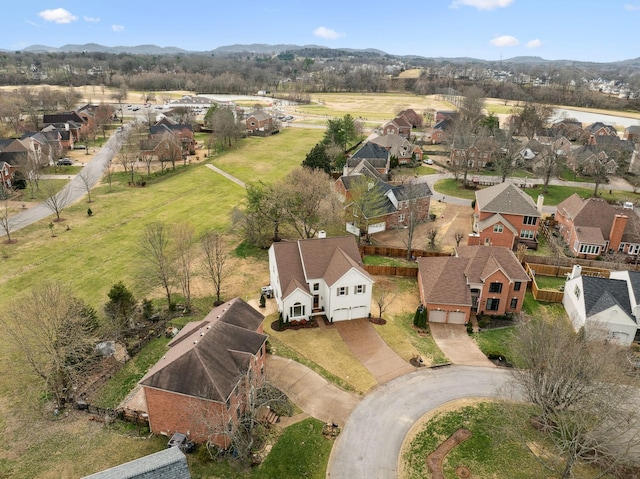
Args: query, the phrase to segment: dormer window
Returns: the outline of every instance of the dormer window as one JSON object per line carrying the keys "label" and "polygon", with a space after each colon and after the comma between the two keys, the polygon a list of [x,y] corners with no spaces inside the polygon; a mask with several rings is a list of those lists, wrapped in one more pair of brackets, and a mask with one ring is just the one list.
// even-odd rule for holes
{"label": "dormer window", "polygon": [[319,283],[313,283],[313,291],[319,291]]}

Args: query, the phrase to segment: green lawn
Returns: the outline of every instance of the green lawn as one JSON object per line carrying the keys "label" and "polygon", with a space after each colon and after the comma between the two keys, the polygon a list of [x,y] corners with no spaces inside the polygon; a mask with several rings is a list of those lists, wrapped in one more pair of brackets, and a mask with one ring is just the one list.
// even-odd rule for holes
{"label": "green lawn", "polygon": [[461,183],[452,178],[445,178],[437,181],[434,186],[434,189],[440,194],[462,198],[471,200],[475,200],[475,189],[467,189],[461,187]]}
{"label": "green lawn", "polygon": [[562,291],[566,283],[566,278],[562,277],[545,276],[541,275],[536,275],[535,277],[538,288],[541,289],[557,290]]}
{"label": "green lawn", "polygon": [[[426,458],[447,438],[460,428],[467,428],[471,433],[471,437],[454,447],[447,455],[443,463],[444,478],[457,478],[456,468],[462,464],[471,471],[471,477],[484,478],[499,478],[522,479],[555,477],[531,451],[531,445],[548,461],[554,461],[553,446],[547,437],[531,425],[529,418],[534,412],[529,406],[518,404],[495,402],[481,402],[475,405],[460,407],[452,411],[440,412],[421,426],[409,445],[404,447],[401,460],[406,468],[405,479],[419,479],[431,476],[426,466]],[[582,479],[594,477],[594,471],[579,465],[575,468],[573,478]]]}

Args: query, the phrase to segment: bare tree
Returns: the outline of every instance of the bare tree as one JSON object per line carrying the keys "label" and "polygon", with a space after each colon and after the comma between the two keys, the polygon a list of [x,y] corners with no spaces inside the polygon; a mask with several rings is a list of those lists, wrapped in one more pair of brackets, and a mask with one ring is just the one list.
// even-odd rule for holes
{"label": "bare tree", "polygon": [[69,205],[71,200],[69,187],[66,186],[59,190],[57,188],[55,182],[50,180],[51,181],[43,181],[42,190],[46,196],[42,203],[56,216],[55,222],[61,222],[61,213],[64,208]]}
{"label": "bare tree", "polygon": [[191,286],[193,271],[193,261],[195,238],[194,228],[191,225],[184,223],[173,225],[171,230],[172,242],[175,248],[176,266],[176,270],[185,302],[185,311],[191,311]]}
{"label": "bare tree", "polygon": [[111,98],[117,102],[119,106],[119,110],[121,117],[122,117],[122,105],[123,101],[127,98],[128,94],[128,90],[126,84],[122,83],[116,90],[111,93]]}
{"label": "bare tree", "polygon": [[280,235],[280,230],[281,224],[286,220],[286,202],[287,192],[276,185],[259,182],[248,186],[247,187],[248,212],[262,218],[267,222],[271,224],[273,233],[272,241],[277,242],[281,240]]}
{"label": "bare tree", "polygon": [[93,355],[94,338],[93,334],[98,325],[95,312],[74,295],[68,285],[52,282],[39,286],[23,297],[15,300],[0,312],[3,326],[13,340],[8,343],[15,347],[33,373],[41,380],[41,384],[47,393],[52,395],[58,408],[64,405],[65,399],[83,377]]}
{"label": "bare tree", "polygon": [[0,124],[6,125],[5,136],[19,135],[21,132],[21,117],[23,109],[23,98],[14,94],[4,93],[0,95]]}
{"label": "bare tree", "polygon": [[579,463],[587,463],[600,470],[594,477],[601,477],[621,464],[629,464],[634,461],[640,446],[640,417],[637,413],[636,401],[638,380],[624,373],[629,369],[626,350],[612,343],[605,342],[597,333],[592,336],[583,331],[576,334],[567,322],[559,318],[547,321],[538,319],[520,325],[513,344],[514,360],[518,367],[512,370],[513,379],[523,392],[526,399],[534,404],[537,416],[536,421],[549,436],[564,461],[560,468],[543,458],[547,466],[556,470],[564,478],[572,477],[574,467]]}
{"label": "bare tree", "polygon": [[35,193],[40,190],[41,169],[34,157],[34,156],[25,152],[17,155],[16,162],[17,169],[18,169],[27,183],[30,192],[31,198],[35,198]]}
{"label": "bare tree", "polygon": [[140,154],[140,147],[139,138],[140,132],[138,128],[135,128],[131,131],[123,131],[115,135],[117,135],[112,147],[114,152],[117,163],[121,165],[125,173],[130,173],[130,182],[134,183],[135,168]]}
{"label": "bare tree", "polygon": [[532,139],[547,123],[553,114],[554,108],[548,105],[530,102],[525,105],[521,111],[515,112],[521,118],[521,129],[528,139]]}
{"label": "bare tree", "polygon": [[8,198],[1,199],[0,208],[0,229],[5,233],[7,237],[4,242],[9,244],[16,242],[11,237],[12,227],[12,223],[10,220],[12,211],[9,207],[9,202]]}
{"label": "bare tree", "polygon": [[113,106],[105,103],[101,103],[95,110],[94,119],[96,127],[98,131],[102,132],[103,138],[106,138],[106,132],[111,124],[113,116],[114,110]]}
{"label": "bare tree", "polygon": [[406,259],[411,261],[413,243],[416,227],[420,224],[428,220],[428,204],[424,200],[426,193],[425,189],[426,183],[410,182],[402,186],[399,200],[402,207],[398,209],[404,216],[404,234],[403,241],[407,250]]}
{"label": "bare tree", "polygon": [[288,221],[298,234],[300,238],[313,238],[320,229],[325,229],[330,225],[336,223],[338,205],[330,177],[323,171],[300,167],[292,171],[277,188],[287,192],[285,200],[285,209]]}
{"label": "bare tree", "polygon": [[431,249],[435,249],[437,236],[439,232],[438,228],[434,226],[434,227],[429,228],[427,231],[427,237],[429,246]]}
{"label": "bare tree", "polygon": [[382,215],[386,213],[386,204],[388,200],[380,186],[376,181],[363,175],[361,175],[354,180],[349,190],[351,201],[346,206],[347,221],[351,221],[359,227],[362,236],[364,234],[365,240],[369,242],[369,226],[375,221],[380,219]]}
{"label": "bare tree", "polygon": [[66,111],[71,111],[75,109],[82,96],[79,92],[72,87],[68,87],[60,91],[59,92],[58,100],[62,107]]}
{"label": "bare tree", "polygon": [[465,237],[465,233],[464,232],[460,230],[456,230],[454,234],[454,239],[456,243],[456,247],[458,247],[460,244],[461,240]]}
{"label": "bare tree", "polygon": [[534,166],[534,172],[543,179],[543,192],[544,194],[548,193],[548,186],[552,178],[556,176],[560,167],[564,161],[564,157],[560,153],[554,146],[555,140],[551,145],[543,145],[543,147],[535,159],[536,163]]}
{"label": "bare tree", "polygon": [[84,169],[83,170],[82,169],[78,175],[78,176],[81,180],[86,192],[87,192],[88,198],[88,203],[92,202],[91,194],[92,186],[92,182],[88,172],[88,170]]}
{"label": "bare tree", "polygon": [[164,223],[157,222],[147,226],[140,241],[140,250],[143,266],[141,271],[143,279],[147,281],[153,286],[161,286],[164,290],[168,309],[172,311],[173,307],[171,302],[176,273],[174,266],[174,259],[171,248],[171,239],[169,230]]}
{"label": "bare tree", "polygon": [[224,236],[218,232],[213,230],[204,235],[201,241],[202,248],[205,254],[204,263],[205,269],[208,275],[211,279],[214,285],[216,298],[215,305],[221,304],[221,297],[222,285],[225,279],[228,275],[228,271],[225,266],[229,256],[228,249],[226,245]]}
{"label": "bare tree", "polygon": [[374,286],[373,297],[374,301],[378,307],[379,314],[378,317],[382,319],[382,315],[397,297],[396,288],[394,288],[392,282],[388,280],[380,280]]}

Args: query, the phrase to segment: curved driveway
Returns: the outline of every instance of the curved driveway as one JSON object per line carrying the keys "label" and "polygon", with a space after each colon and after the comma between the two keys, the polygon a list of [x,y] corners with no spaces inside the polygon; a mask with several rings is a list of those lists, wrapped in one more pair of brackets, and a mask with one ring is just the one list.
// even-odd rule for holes
{"label": "curved driveway", "polygon": [[449,366],[433,369],[420,370],[398,378],[378,387],[364,398],[352,413],[333,447],[327,471],[327,479],[351,479],[356,478],[387,479],[396,478],[399,455],[404,439],[415,422],[428,412],[452,400],[471,397],[507,397],[509,371],[504,369],[467,366]]}

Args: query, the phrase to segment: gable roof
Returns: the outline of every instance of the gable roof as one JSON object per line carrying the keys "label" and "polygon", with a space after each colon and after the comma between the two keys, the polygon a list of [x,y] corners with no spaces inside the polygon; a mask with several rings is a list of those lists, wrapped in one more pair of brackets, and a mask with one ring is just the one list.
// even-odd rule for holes
{"label": "gable roof", "polygon": [[430,303],[450,304],[464,306],[472,306],[472,300],[470,292],[464,272],[468,262],[468,258],[450,257],[419,257],[417,260],[425,299]]}
{"label": "gable roof", "polygon": [[488,228],[493,226],[498,223],[501,223],[507,227],[512,234],[517,235],[518,233],[517,229],[499,213],[497,213],[492,215],[485,219],[478,222],[478,227],[481,232]]}
{"label": "gable roof", "polygon": [[82,479],[191,479],[185,455],[178,447],[172,447],[160,451],[109,469],[86,476]]}
{"label": "gable roof", "polygon": [[376,159],[381,159],[388,160],[389,156],[389,152],[385,148],[381,146],[371,142],[367,142],[357,151],[353,154],[351,158],[357,159],[361,159],[361,158],[369,160]]}
{"label": "gable roof", "polygon": [[69,112],[64,112],[52,114],[43,114],[43,124],[47,125],[50,124],[62,123],[73,122],[77,124],[78,126],[83,124],[86,120],[74,110]]}
{"label": "gable roof", "polygon": [[322,278],[330,286],[350,270],[354,269],[373,282],[369,274],[364,270],[357,244],[353,236],[340,236],[342,237],[318,238],[300,240],[293,242],[277,242],[272,245],[282,290],[282,296],[286,297],[297,288],[310,294],[308,281]]}
{"label": "gable roof", "polygon": [[584,297],[586,316],[590,317],[611,307],[617,305],[631,317],[632,313],[627,284],[624,280],[586,276],[582,276],[582,281],[584,293]]}
{"label": "gable roof", "polygon": [[273,118],[263,110],[255,110],[248,115],[247,118],[248,119],[252,117],[259,121],[263,121]]}
{"label": "gable roof", "polygon": [[481,283],[490,275],[498,269],[502,270],[510,281],[528,282],[529,278],[526,272],[512,251],[506,247],[488,246],[480,245],[482,246],[460,246],[456,248],[456,253],[458,257],[469,259],[465,271],[465,275],[468,281],[474,283]]}
{"label": "gable roof", "polygon": [[605,200],[597,198],[582,199],[575,193],[557,205],[557,211],[562,215],[571,218],[579,240],[584,243],[594,242],[598,240],[598,234],[605,240],[609,240],[612,225],[616,214],[626,214],[627,222],[621,241],[631,243],[640,242],[640,218],[633,212],[608,204]]}
{"label": "gable roof", "polygon": [[201,321],[189,323],[169,344],[170,348],[164,357],[157,362],[141,380],[140,384],[144,386],[219,402],[225,402],[237,384],[240,376],[248,371],[251,357],[257,354],[266,340],[266,336],[255,331],[264,317],[240,299],[236,298],[215,308]]}
{"label": "gable roof", "polygon": [[535,204],[531,198],[518,187],[509,182],[505,182],[487,188],[476,191],[476,201],[480,211],[507,214],[513,214],[525,216],[541,217],[541,213],[537,209]]}

